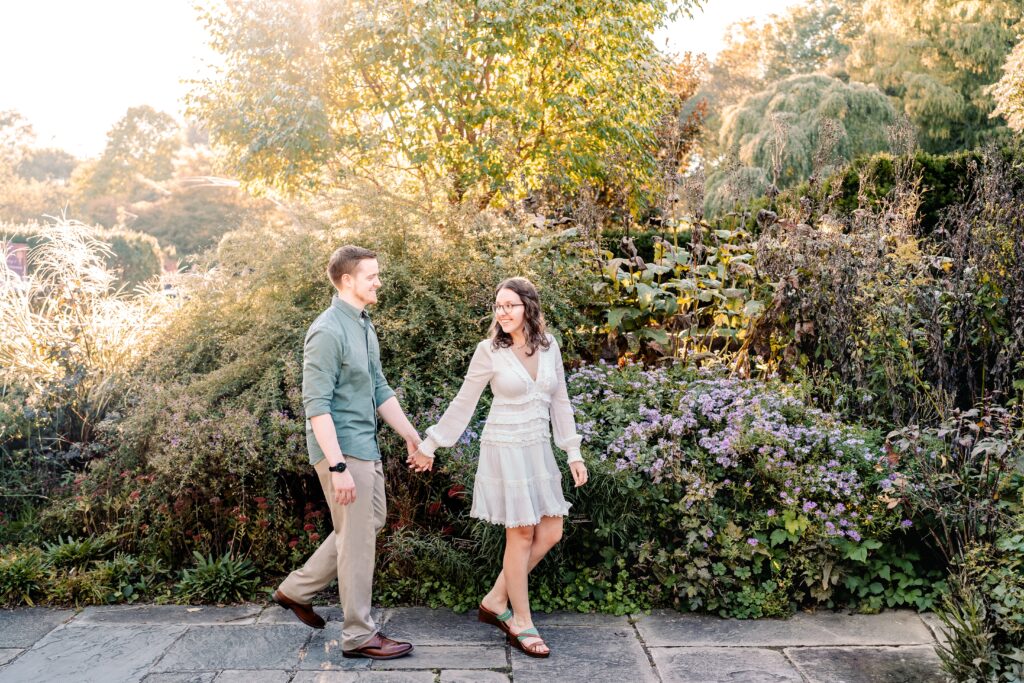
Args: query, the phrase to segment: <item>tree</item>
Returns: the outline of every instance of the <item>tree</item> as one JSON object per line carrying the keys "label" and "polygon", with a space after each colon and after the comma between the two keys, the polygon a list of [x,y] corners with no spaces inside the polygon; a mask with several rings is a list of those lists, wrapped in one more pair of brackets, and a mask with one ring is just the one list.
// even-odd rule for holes
{"label": "tree", "polygon": [[[758,169],[764,182],[784,187],[808,178],[812,174],[816,160],[848,159],[888,148],[887,128],[896,121],[896,112],[886,96],[875,87],[859,83],[847,83],[823,74],[791,76],[771,84],[764,90],[748,97],[739,104],[725,108],[719,142],[722,148],[733,153],[744,167]],[[823,146],[827,148],[824,158],[819,152]],[[748,170],[745,176],[749,182],[753,176]]]}
{"label": "tree", "polygon": [[17,174],[24,179],[42,181],[59,181],[64,182],[69,180],[79,161],[71,154],[63,150],[54,148],[31,149],[15,168]]}
{"label": "tree", "polygon": [[997,105],[992,115],[1001,116],[1006,120],[1010,128],[1018,132],[1024,132],[1024,39],[1013,50],[1008,57],[1003,67],[1004,74],[991,91]]}
{"label": "tree", "polygon": [[851,78],[874,84],[901,103],[905,113],[916,126],[924,149],[936,153],[975,147],[986,140],[999,137],[1007,129],[990,116],[995,104],[989,87],[998,80],[1001,67],[1024,27],[1024,6],[1020,0],[866,0],[862,12],[864,31],[852,44],[846,63]]}
{"label": "tree", "polygon": [[637,192],[653,171],[652,139],[667,97],[661,80],[666,64],[650,35],[670,9],[668,0],[582,0],[578,2],[522,0],[415,2],[408,0],[310,1],[303,12],[284,0],[230,3],[205,13],[214,48],[225,57],[218,75],[201,83],[191,97],[191,109],[208,128],[212,142],[227,148],[233,168],[242,179],[289,192],[330,187],[348,176],[380,179],[385,172],[412,179],[424,190],[442,186],[450,202],[470,200],[482,206],[517,196],[553,179],[568,188],[622,178]]}
{"label": "tree", "polygon": [[86,173],[83,182],[85,196],[92,197],[114,194],[131,194],[146,185],[146,181],[159,181],[171,178],[174,158],[181,145],[181,129],[172,116],[146,105],[127,109],[127,113],[108,132],[106,146],[102,155]]}
{"label": "tree", "polygon": [[35,135],[32,127],[25,117],[15,110],[0,111],[0,163],[11,168],[20,162],[35,140]]}
{"label": "tree", "polygon": [[801,4],[789,7],[784,13],[770,15],[763,23],[751,18],[730,25],[724,37],[724,45],[707,72],[707,78],[694,99],[706,103],[710,115],[703,145],[705,156],[714,157],[720,153],[717,142],[722,110],[726,107],[738,104],[746,97],[763,90],[771,83],[791,75],[820,72],[846,79],[843,65],[851,40],[861,32],[860,11],[863,0],[808,0]]}

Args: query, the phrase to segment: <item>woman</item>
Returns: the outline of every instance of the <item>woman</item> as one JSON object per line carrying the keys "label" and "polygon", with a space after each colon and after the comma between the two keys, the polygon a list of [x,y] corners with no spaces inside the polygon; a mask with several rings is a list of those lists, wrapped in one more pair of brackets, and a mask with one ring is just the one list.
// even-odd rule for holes
{"label": "woman", "polygon": [[571,403],[568,398],[561,356],[553,337],[547,334],[537,291],[529,280],[517,277],[503,281],[497,289],[494,307],[495,318],[490,338],[478,343],[462,387],[438,423],[426,430],[427,436],[408,462],[415,471],[431,470],[435,448],[453,446],[467,427],[484,387],[489,384],[495,397],[482,434],[470,516],[507,527],[502,571],[479,607],[478,618],[501,629],[515,646],[531,657],[546,657],[551,653],[531,621],[527,575],[562,537],[563,519],[570,507],[562,493],[561,478],[551,447],[551,422],[555,444],[565,451],[576,488],[587,482],[588,474],[580,453],[581,437],[577,435]]}

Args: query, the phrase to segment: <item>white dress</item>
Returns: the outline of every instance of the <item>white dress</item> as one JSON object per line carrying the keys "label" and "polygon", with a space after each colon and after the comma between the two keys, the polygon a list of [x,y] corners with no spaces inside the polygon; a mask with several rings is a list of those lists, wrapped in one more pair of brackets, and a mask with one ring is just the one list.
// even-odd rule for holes
{"label": "white dress", "polygon": [[536,525],[542,516],[566,516],[570,506],[562,493],[561,476],[551,448],[552,426],[555,444],[567,453],[569,463],[582,460],[572,407],[568,397],[560,350],[551,336],[548,350],[539,349],[537,380],[533,379],[510,348],[493,349],[490,338],[478,343],[461,389],[437,424],[428,428],[418,450],[431,457],[436,448],[453,446],[466,429],[485,386],[490,384],[494,399],[480,438],[480,455],[474,486],[470,516],[509,527]]}

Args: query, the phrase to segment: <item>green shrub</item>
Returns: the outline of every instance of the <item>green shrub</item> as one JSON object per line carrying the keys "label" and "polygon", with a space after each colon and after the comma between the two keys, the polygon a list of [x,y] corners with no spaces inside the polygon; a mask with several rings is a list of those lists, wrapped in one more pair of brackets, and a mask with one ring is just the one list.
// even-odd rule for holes
{"label": "green shrub", "polygon": [[993,545],[976,546],[968,550],[953,574],[952,589],[937,611],[949,638],[936,648],[944,669],[954,680],[979,683],[991,681],[1011,683],[1024,679],[1024,525],[1018,523],[1017,528],[1008,531]]}
{"label": "green shrub", "polygon": [[193,568],[184,570],[177,588],[177,594],[182,600],[192,603],[210,603],[221,604],[246,601],[250,599],[260,582],[256,569],[248,559],[237,559],[227,554],[215,559],[212,555],[204,556],[197,552],[193,552],[197,564]]}
{"label": "green shrub", "polygon": [[46,595],[46,588],[49,582],[49,572],[42,552],[34,548],[5,548],[0,555],[0,605],[7,606],[32,605]]}
{"label": "green shrub", "polygon": [[58,536],[57,542],[49,542],[45,544],[45,560],[47,564],[57,569],[81,569],[110,553],[113,538],[105,537],[86,537],[81,539],[63,538]]}

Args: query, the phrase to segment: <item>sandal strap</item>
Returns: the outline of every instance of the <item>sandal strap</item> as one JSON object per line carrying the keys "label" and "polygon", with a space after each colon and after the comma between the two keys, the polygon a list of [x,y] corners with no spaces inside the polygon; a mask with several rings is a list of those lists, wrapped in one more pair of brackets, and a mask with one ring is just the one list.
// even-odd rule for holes
{"label": "sandal strap", "polygon": [[513,615],[513,611],[508,607],[504,612],[498,615],[495,615],[498,620],[502,622],[505,622],[511,619]]}
{"label": "sandal strap", "polygon": [[517,639],[522,642],[525,638],[540,638],[539,633],[535,627],[531,627],[523,630],[520,633],[516,634]]}

